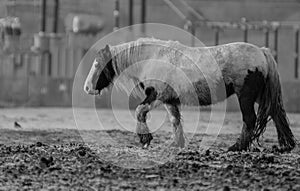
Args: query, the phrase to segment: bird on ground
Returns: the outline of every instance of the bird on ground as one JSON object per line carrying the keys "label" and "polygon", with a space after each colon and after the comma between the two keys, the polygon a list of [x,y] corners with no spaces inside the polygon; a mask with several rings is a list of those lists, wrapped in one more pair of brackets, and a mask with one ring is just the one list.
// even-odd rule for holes
{"label": "bird on ground", "polygon": [[22,127],[19,123],[15,121],[14,124],[14,128],[22,128]]}

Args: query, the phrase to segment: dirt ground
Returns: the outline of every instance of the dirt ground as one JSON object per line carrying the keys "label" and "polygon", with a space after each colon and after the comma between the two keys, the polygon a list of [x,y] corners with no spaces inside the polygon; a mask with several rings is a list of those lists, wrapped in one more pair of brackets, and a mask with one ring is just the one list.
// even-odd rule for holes
{"label": "dirt ground", "polygon": [[[168,146],[172,139],[172,133],[164,112],[160,111],[153,112],[149,118],[153,133],[154,139],[149,149],[145,150],[140,147],[137,136],[131,131],[135,128],[135,122],[130,119],[130,114],[119,110],[120,121],[114,120],[114,114],[109,110],[100,110],[96,112],[98,118],[93,117],[95,112],[88,109],[78,109],[76,123],[73,116],[73,110],[69,108],[20,108],[16,109],[0,109],[0,190],[64,190],[68,189],[77,190],[300,190],[300,144],[290,153],[279,154],[276,148],[277,143],[276,130],[271,122],[261,141],[262,145],[247,152],[226,152],[227,148],[236,140],[241,129],[240,113],[227,113],[221,130],[216,139],[205,130],[209,120],[209,113],[204,112],[199,116],[198,112],[188,111],[183,114],[186,136],[189,142],[185,149],[175,149]],[[300,140],[300,114],[289,114],[292,131],[294,132],[296,139]],[[222,120],[221,114],[211,122],[216,125]],[[160,129],[154,129],[155,124],[162,124]],[[211,141],[208,146],[204,144],[205,140]],[[199,122],[195,128],[195,121],[199,117]],[[16,121],[21,127],[15,125]]]}

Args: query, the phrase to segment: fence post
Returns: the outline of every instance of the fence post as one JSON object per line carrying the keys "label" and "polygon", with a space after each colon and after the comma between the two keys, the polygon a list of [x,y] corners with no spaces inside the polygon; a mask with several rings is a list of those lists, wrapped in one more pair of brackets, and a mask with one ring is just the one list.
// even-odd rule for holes
{"label": "fence post", "polygon": [[42,32],[46,32],[46,15],[47,3],[46,5],[47,1],[46,0],[42,0],[41,4],[42,2],[41,17],[41,30]]}
{"label": "fence post", "polygon": [[294,25],[295,33],[295,53],[294,57],[295,56],[294,60],[295,68],[294,73],[295,71],[294,75],[296,79],[298,78],[298,74],[299,62],[299,27],[297,24],[295,27]]}
{"label": "fence post", "polygon": [[195,27],[192,23],[191,25],[191,29],[192,39],[192,47],[196,46],[195,45],[195,38],[196,32]]}
{"label": "fence post", "polygon": [[275,53],[274,58],[277,63],[278,63],[278,28],[276,28],[274,32],[274,49]]}
{"label": "fence post", "polygon": [[219,45],[219,32],[220,30],[218,26],[214,28],[216,29],[214,30],[215,34],[215,45]]}
{"label": "fence post", "polygon": [[274,58],[277,63],[278,63],[278,33],[280,24],[278,22],[274,22],[272,23],[272,27],[274,30]]}
{"label": "fence post", "polygon": [[57,33],[58,31],[59,14],[59,0],[55,0],[54,3],[54,12],[53,27],[53,33]]}
{"label": "fence post", "polygon": [[265,19],[263,22],[263,30],[265,37],[265,47],[267,47],[268,49],[269,45],[269,35],[270,31],[269,30],[268,23]]}
{"label": "fence post", "polygon": [[129,0],[129,24],[128,22],[129,26],[133,25],[133,0]]}
{"label": "fence post", "polygon": [[195,34],[196,32],[195,27],[191,21],[190,20],[186,20],[186,23],[184,25],[184,30],[188,31],[189,32],[192,34],[191,45],[193,48],[195,45]]}
{"label": "fence post", "polygon": [[243,40],[244,42],[248,42],[248,27],[246,21],[247,23],[247,19],[244,17],[241,18],[241,19],[243,34]]}
{"label": "fence post", "polygon": [[146,0],[141,0],[141,17],[142,31],[143,35],[145,32],[145,25],[144,25],[146,22]]}
{"label": "fence post", "polygon": [[115,10],[113,11],[114,21],[114,27],[113,29],[114,31],[118,29],[120,27],[119,23],[120,25],[119,20],[119,0],[115,0]]}

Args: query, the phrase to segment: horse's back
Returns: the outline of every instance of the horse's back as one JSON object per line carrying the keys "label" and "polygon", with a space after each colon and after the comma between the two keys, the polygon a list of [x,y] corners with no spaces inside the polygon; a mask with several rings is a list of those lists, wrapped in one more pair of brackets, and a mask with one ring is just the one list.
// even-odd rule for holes
{"label": "horse's back", "polygon": [[262,75],[266,77],[268,70],[267,62],[263,53],[260,48],[252,44],[248,43],[240,42],[232,43],[212,47],[209,47],[211,53],[215,59],[222,73],[223,79],[226,84],[232,84],[235,88],[236,93],[239,92],[240,88],[243,86],[244,80],[250,71],[259,71]]}
{"label": "horse's back", "polygon": [[208,47],[211,53],[220,67],[227,67],[224,65],[228,64],[233,66],[237,69],[242,69],[246,68],[250,69],[258,67],[262,69],[263,73],[267,67],[265,57],[263,53],[260,48],[255,45],[249,43],[241,42],[234,42],[236,43],[231,43],[212,47]]}
{"label": "horse's back", "polygon": [[150,56],[148,60],[143,63],[139,74],[133,74],[143,81],[146,79],[157,79],[166,83],[158,83],[157,80],[153,82],[149,81],[145,85],[154,86],[158,90],[163,90],[166,84],[170,85],[185,104],[195,104],[190,100],[195,100],[192,92],[197,94],[201,105],[207,105],[221,101],[225,99],[229,96],[235,93],[239,93],[249,72],[258,70],[265,77],[268,72],[267,62],[264,54],[259,47],[248,43],[240,42],[232,43],[210,47],[189,47],[174,41],[163,41],[152,39],[143,39],[138,42],[140,52]]}

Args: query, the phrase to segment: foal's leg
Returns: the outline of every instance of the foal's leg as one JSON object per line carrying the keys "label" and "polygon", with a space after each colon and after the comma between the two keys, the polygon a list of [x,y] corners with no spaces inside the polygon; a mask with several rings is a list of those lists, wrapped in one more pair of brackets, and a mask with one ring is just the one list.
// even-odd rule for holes
{"label": "foal's leg", "polygon": [[170,104],[166,104],[165,107],[168,112],[170,120],[170,121],[172,124],[173,128],[174,138],[173,142],[171,146],[178,147],[179,147],[183,148],[185,145],[185,141],[183,133],[183,130],[181,122],[181,115],[179,110],[178,105]]}
{"label": "foal's leg", "polygon": [[233,145],[227,150],[230,151],[237,151],[246,150],[250,147],[252,140],[253,132],[255,127],[256,119],[256,115],[254,107],[255,100],[251,96],[251,94],[247,96],[248,95],[243,94],[239,96],[239,100],[240,108],[242,113],[243,123],[242,131],[240,136],[234,145]]}
{"label": "foal's leg", "polygon": [[143,148],[147,148],[150,144],[150,143],[153,138],[146,123],[146,117],[148,112],[152,109],[158,106],[160,102],[159,103],[156,99],[157,97],[157,93],[153,87],[147,87],[145,91],[146,96],[147,96],[144,101],[140,104],[138,106],[136,109],[137,124],[136,131],[136,132],[140,139],[140,143],[142,143],[143,147]]}

